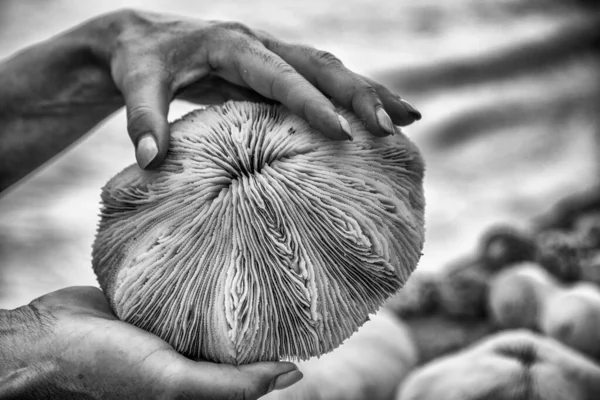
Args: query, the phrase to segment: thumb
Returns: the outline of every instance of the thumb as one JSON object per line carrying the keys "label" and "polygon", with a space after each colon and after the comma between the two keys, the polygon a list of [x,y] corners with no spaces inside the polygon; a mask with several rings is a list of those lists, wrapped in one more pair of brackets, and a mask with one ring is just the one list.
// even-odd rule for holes
{"label": "thumb", "polygon": [[163,73],[155,71],[149,71],[142,74],[136,74],[124,79],[122,90],[126,107],[128,133],[136,149],[136,159],[139,166],[143,169],[153,169],[160,165],[164,159],[168,149],[170,132],[167,117],[170,100],[169,87]]}
{"label": "thumb", "polygon": [[190,361],[190,365],[185,367],[185,372],[174,375],[184,380],[179,382],[175,386],[180,395],[186,395],[192,397],[198,396],[202,398],[219,399],[225,399],[242,398],[247,400],[256,399],[274,390],[284,389],[298,382],[303,376],[295,364],[287,362],[263,362],[237,366],[226,364],[215,364],[207,362],[196,362]]}

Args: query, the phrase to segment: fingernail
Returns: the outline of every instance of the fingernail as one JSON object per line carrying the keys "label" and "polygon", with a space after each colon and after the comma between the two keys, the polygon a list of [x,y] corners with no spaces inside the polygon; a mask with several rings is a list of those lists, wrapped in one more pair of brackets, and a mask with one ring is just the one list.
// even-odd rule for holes
{"label": "fingernail", "polygon": [[400,101],[404,106],[411,116],[413,116],[415,120],[420,120],[422,117],[421,113],[411,104],[407,101],[403,99],[400,99]]}
{"label": "fingernail", "polygon": [[297,370],[291,371],[278,376],[271,385],[270,391],[275,390],[281,390],[286,388],[296,383],[302,379],[303,375],[301,371]]}
{"label": "fingernail", "polygon": [[139,166],[144,169],[152,162],[158,153],[157,143],[155,139],[152,135],[148,133],[141,137],[137,144],[136,151],[136,159]]}
{"label": "fingernail", "polygon": [[350,125],[346,119],[340,115],[338,113],[338,119],[340,123],[342,129],[347,136],[348,138],[348,140],[353,141],[352,131],[351,130]]}
{"label": "fingernail", "polygon": [[390,135],[394,135],[395,131],[394,125],[390,117],[387,112],[382,108],[384,107],[378,107],[377,111],[376,112],[377,121],[381,129],[382,129],[388,133]]}

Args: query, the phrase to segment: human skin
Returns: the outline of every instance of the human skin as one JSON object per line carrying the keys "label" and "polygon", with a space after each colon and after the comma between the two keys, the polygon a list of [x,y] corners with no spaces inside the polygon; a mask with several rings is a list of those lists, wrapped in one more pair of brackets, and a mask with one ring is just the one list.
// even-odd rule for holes
{"label": "human skin", "polygon": [[169,345],[156,336],[117,319],[111,311],[104,294],[95,287],[71,287],[45,295],[26,306],[10,311],[0,310],[0,399],[186,399],[255,399],[275,389],[282,389],[300,380],[302,375],[294,364],[285,362],[264,362],[239,366],[190,360],[179,354]]}
{"label": "human skin", "polygon": [[[419,112],[407,102],[374,81],[349,71],[334,55],[305,46],[284,43],[264,32],[250,29],[242,24],[181,18],[131,10],[122,10],[98,17],[42,43],[30,47],[0,63],[0,193],[58,154],[115,111],[126,106],[129,135],[136,149],[136,158],[141,168],[157,168],[166,155],[169,139],[167,116],[170,102],[177,98],[201,104],[217,104],[229,100],[280,102],[334,140],[351,140],[352,133],[346,121],[336,113],[332,100],[359,115],[371,132],[379,137],[394,133],[396,125],[405,126],[421,118]],[[53,398],[167,398],[254,399],[273,389],[280,389],[297,382],[302,376],[294,364],[282,362],[259,363],[237,367],[190,360],[178,354],[165,342],[151,334],[118,320],[111,311],[102,292],[95,288],[72,287],[51,293],[15,310],[0,310],[0,399]]]}
{"label": "human skin", "polygon": [[0,63],[0,191],[4,190],[60,152],[122,106],[126,105],[129,135],[136,148],[136,158],[141,168],[156,168],[165,157],[169,141],[168,110],[171,100],[178,98],[201,104],[214,104],[229,100],[275,101],[283,104],[296,114],[306,119],[326,136],[338,140],[352,140],[352,132],[347,122],[336,111],[331,99],[357,114],[374,135],[383,136],[394,133],[395,125],[407,125],[420,118],[420,113],[407,102],[374,81],[350,71],[332,54],[306,46],[285,43],[262,31],[251,29],[239,23],[199,20],[131,10],[123,10],[97,17],[73,29],[27,49]]}

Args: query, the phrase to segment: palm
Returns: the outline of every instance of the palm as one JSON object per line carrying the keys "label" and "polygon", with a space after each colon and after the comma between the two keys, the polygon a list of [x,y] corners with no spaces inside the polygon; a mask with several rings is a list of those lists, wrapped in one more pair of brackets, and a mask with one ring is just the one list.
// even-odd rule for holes
{"label": "palm", "polygon": [[[257,398],[272,389],[275,378],[289,372],[293,375],[296,368],[291,363],[268,362],[237,366],[192,361],[179,354],[167,343],[157,336],[117,319],[111,310],[103,293],[95,287],[72,287],[43,296],[31,304],[45,329],[52,331],[33,344],[36,359],[53,360],[55,370],[60,371],[60,379],[53,382],[53,390],[60,395],[76,393],[90,393],[106,398],[171,398],[183,396],[205,397],[213,399],[236,397],[241,393],[247,398]],[[298,374],[283,383],[291,384],[298,380]]]}

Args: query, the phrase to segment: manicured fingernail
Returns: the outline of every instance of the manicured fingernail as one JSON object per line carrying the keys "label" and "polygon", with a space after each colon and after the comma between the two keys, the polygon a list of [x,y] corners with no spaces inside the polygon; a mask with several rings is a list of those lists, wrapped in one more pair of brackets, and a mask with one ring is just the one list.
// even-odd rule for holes
{"label": "manicured fingernail", "polygon": [[342,129],[347,136],[348,138],[348,140],[353,141],[353,137],[350,125],[346,119],[340,115],[338,113],[338,119],[340,123]]}
{"label": "manicured fingernail", "polygon": [[152,162],[158,153],[158,149],[156,141],[153,135],[148,133],[141,137],[137,144],[136,151],[136,159],[139,166],[144,169]]}
{"label": "manicured fingernail", "polygon": [[400,99],[400,101],[404,106],[409,113],[413,116],[415,120],[420,120],[422,117],[421,113],[411,104],[407,101],[403,99]]}
{"label": "manicured fingernail", "polygon": [[301,371],[297,370],[291,371],[278,376],[271,385],[271,390],[269,391],[275,390],[279,390],[284,389],[296,383],[302,379],[303,375]]}
{"label": "manicured fingernail", "polygon": [[394,135],[395,131],[394,125],[390,117],[387,112],[382,108],[384,107],[380,107],[376,110],[376,114],[378,125],[379,123],[380,128],[387,132],[390,135]]}

